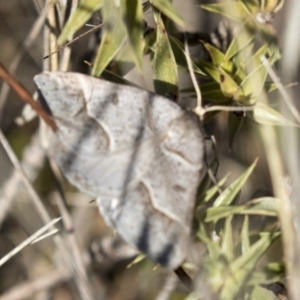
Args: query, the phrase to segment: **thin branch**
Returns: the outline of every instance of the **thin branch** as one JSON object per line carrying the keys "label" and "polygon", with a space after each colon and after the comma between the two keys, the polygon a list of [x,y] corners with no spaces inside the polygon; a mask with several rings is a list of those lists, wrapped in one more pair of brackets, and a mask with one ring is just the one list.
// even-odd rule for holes
{"label": "thin branch", "polygon": [[18,95],[24,102],[29,104],[39,115],[52,129],[53,131],[57,131],[57,127],[54,121],[41,105],[35,101],[34,100],[31,95],[24,86],[15,79],[0,62],[0,76]]}
{"label": "thin branch", "polygon": [[209,108],[204,108],[204,114],[208,112],[217,111],[252,111],[254,110],[254,106],[244,106],[240,107],[228,106],[220,106],[214,105],[216,106],[207,107]]}
{"label": "thin branch", "polygon": [[199,115],[200,119],[202,120],[204,112],[203,113],[202,102],[202,97],[200,89],[197,81],[195,75],[192,64],[190,56],[189,51],[186,34],[185,35],[184,43],[185,51],[185,55],[188,67],[189,72],[196,92],[197,98],[197,105],[195,109],[194,108],[195,113]]}
{"label": "thin branch", "polygon": [[[22,160],[21,164],[23,169],[30,181],[34,181],[40,169],[43,167],[44,163],[45,154],[40,145],[40,142],[37,134],[34,134],[28,146],[24,150],[22,156]],[[0,227],[6,216],[12,204],[14,199],[20,197],[24,194],[25,188],[22,184],[21,179],[17,170],[13,168],[13,171],[8,179],[4,183],[2,186],[2,190],[0,194]]]}
{"label": "thin branch", "polygon": [[19,174],[28,191],[30,195],[30,197],[37,209],[42,219],[45,224],[50,223],[51,219],[42,202],[36,192],[33,188],[31,184],[23,170],[16,156],[12,150],[8,142],[3,134],[1,130],[0,131],[0,142],[5,150],[14,167]]}

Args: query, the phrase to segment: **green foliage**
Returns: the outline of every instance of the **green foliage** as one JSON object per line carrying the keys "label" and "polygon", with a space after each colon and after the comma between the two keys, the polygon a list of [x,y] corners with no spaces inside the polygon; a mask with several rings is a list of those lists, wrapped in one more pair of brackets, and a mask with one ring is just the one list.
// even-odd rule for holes
{"label": "green foliage", "polygon": [[127,34],[127,30],[124,23],[123,18],[121,6],[116,4],[118,2],[112,1],[104,1],[103,7],[102,9],[103,21],[105,25],[103,30],[102,37],[102,41],[95,60],[93,67],[92,74],[95,76],[100,76],[104,70],[111,61],[115,56],[121,49],[126,39]]}
{"label": "green foliage", "polygon": [[[281,8],[283,1],[267,1],[249,0],[229,1],[217,4],[202,5],[203,9],[219,14],[230,20],[235,34],[230,44],[224,53],[215,46],[207,42],[201,41],[210,57],[209,62],[192,56],[192,70],[188,69],[184,48],[182,43],[170,29],[170,21],[180,26],[185,26],[185,22],[175,10],[169,0],[147,0],[143,7],[140,0],[100,1],[82,0],[63,30],[58,42],[63,43],[68,39],[100,8],[104,24],[100,46],[93,64],[92,74],[118,82],[128,83],[121,77],[135,65],[141,73],[144,54],[150,54],[152,65],[155,92],[175,99],[178,94],[178,68],[205,78],[205,82],[200,84],[201,95],[208,106],[221,105],[228,107],[252,108],[240,114],[228,113],[228,131],[230,150],[246,119],[262,124],[277,126],[298,126],[295,122],[286,119],[275,110],[261,102],[261,95],[275,90],[277,86],[272,82],[267,81],[268,72],[262,60],[264,56],[270,65],[274,65],[280,57],[280,53],[275,30],[269,22],[270,16]],[[274,299],[270,293],[260,286],[281,279],[284,273],[281,262],[275,262],[257,270],[257,263],[274,241],[280,237],[280,232],[269,230],[261,232],[249,230],[252,215],[276,218],[278,213],[278,199],[271,197],[254,199],[243,204],[238,204],[237,200],[245,183],[251,175],[256,165],[257,159],[240,177],[223,190],[229,175],[214,184],[209,171],[205,174],[199,187],[195,213],[195,221],[197,230],[195,239],[205,243],[207,250],[207,258],[201,264],[199,270],[204,270],[211,293],[217,295],[219,299]],[[143,32],[143,8],[152,6],[156,28],[147,34]],[[180,91],[195,98],[194,88]],[[241,228],[237,231],[235,226],[237,217],[243,220]],[[213,174],[217,169],[217,164],[214,160],[209,167]],[[186,299],[202,299],[197,293],[193,293]],[[115,66],[107,68],[113,60]],[[140,256],[134,264],[144,257]],[[127,69],[122,68],[126,63]],[[210,114],[207,118],[215,116]]]}
{"label": "green foliage", "polygon": [[256,165],[257,161],[256,159],[255,162],[234,182],[227,188],[226,188],[222,194],[217,197],[213,204],[214,207],[218,207],[226,205],[230,205],[234,199],[253,171]]}
{"label": "green foliage", "polygon": [[[213,294],[218,294],[218,299],[273,299],[273,295],[259,286],[278,280],[284,273],[280,263],[276,262],[259,271],[255,270],[257,263],[276,239],[280,237],[280,232],[276,231],[267,231],[261,232],[257,231],[249,232],[249,220],[250,216],[255,215],[277,217],[278,211],[278,200],[272,197],[265,197],[253,200],[241,205],[236,205],[234,200],[245,183],[251,175],[256,165],[257,159],[242,175],[218,195],[219,189],[226,181],[228,176],[224,177],[217,186],[213,186],[204,193],[198,203],[200,206],[209,201],[211,204],[197,219],[199,226],[197,233],[197,237],[206,244],[208,251],[208,257],[201,263],[200,270],[204,270]],[[236,232],[233,219],[235,215],[244,215],[244,219],[242,227],[238,235]]]}
{"label": "green foliage", "polygon": [[123,0],[121,3],[124,17],[124,21],[127,31],[128,39],[131,45],[135,58],[136,64],[141,72],[143,55],[144,45],[143,41],[141,38],[143,34],[142,27],[143,15],[142,4],[141,0]]}
{"label": "green foliage", "polygon": [[153,67],[153,74],[154,86],[156,93],[166,96],[168,96],[176,99],[178,95],[178,80],[177,67],[175,59],[168,37],[161,15],[159,11],[155,10],[154,15],[157,27],[156,42],[154,48],[154,55],[152,63]]}
{"label": "green foliage", "polygon": [[150,0],[150,3],[158,10],[170,19],[180,26],[185,26],[185,22],[180,16],[174,9],[172,5],[170,0]]}

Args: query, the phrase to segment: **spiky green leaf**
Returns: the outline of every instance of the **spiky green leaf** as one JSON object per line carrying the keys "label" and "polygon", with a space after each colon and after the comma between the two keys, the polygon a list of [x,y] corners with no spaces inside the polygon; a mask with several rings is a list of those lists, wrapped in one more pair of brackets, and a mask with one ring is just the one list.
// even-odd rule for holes
{"label": "spiky green leaf", "polygon": [[256,103],[253,108],[253,112],[249,113],[247,113],[247,116],[251,119],[255,121],[260,124],[278,126],[288,126],[299,127],[299,125],[283,117],[280,113],[263,103]]}
{"label": "spiky green leaf", "polygon": [[156,38],[155,51],[152,63],[154,84],[155,92],[164,96],[170,97],[176,99],[178,95],[178,74],[177,67],[175,59],[168,37],[161,15],[159,11],[155,10],[154,14],[157,27],[157,33]]}
{"label": "spiky green leaf", "polygon": [[201,5],[201,8],[211,12],[217,13],[234,20],[237,21],[242,21],[246,18],[247,14],[244,5],[240,2],[236,1],[232,1],[230,2],[221,3],[217,4]]}
{"label": "spiky green leaf", "polygon": [[186,26],[185,22],[176,11],[169,0],[152,0],[149,2],[166,16],[180,26],[184,27]]}
{"label": "spiky green leaf", "polygon": [[216,207],[227,205],[231,205],[230,204],[234,199],[241,189],[249,177],[252,173],[256,165],[257,161],[257,158],[250,167],[235,181],[216,199],[213,206]]}
{"label": "spiky green leaf", "polygon": [[123,13],[123,17],[125,25],[127,31],[128,39],[133,51],[135,59],[136,64],[140,72],[142,68],[142,62],[144,46],[144,42],[142,37],[143,35],[143,30],[142,26],[143,22],[143,17],[142,0],[121,0],[121,6]]}

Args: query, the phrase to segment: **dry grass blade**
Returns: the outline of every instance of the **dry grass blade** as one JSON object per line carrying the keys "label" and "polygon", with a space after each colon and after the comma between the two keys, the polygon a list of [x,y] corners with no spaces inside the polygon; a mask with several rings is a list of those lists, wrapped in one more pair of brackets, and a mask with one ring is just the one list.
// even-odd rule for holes
{"label": "dry grass blade", "polygon": [[51,219],[49,215],[39,197],[33,188],[31,184],[23,170],[16,156],[12,150],[8,142],[2,132],[1,130],[0,132],[0,142],[8,155],[14,167],[21,177],[30,195],[31,199],[36,207],[42,219],[45,224],[51,221]]}
{"label": "dry grass blade", "polygon": [[58,189],[58,193],[59,197],[57,197],[57,203],[60,214],[63,218],[63,224],[65,231],[67,234],[66,239],[67,237],[68,244],[73,254],[73,256],[77,263],[78,268],[79,268],[82,275],[87,278],[87,274],[84,263],[82,257],[81,252],[75,237],[74,230],[74,226],[73,221],[68,210],[66,206],[66,200],[62,185],[62,176],[59,169],[54,160],[50,158],[50,164],[56,183]]}
{"label": "dry grass blade", "polygon": [[269,75],[278,88],[278,90],[290,111],[297,122],[297,124],[300,124],[300,114],[299,112],[293,103],[286,90],[280,81],[280,80],[271,66],[266,57],[262,56],[261,59],[268,72]]}
{"label": "dry grass blade", "polygon": [[[33,135],[29,144],[23,151],[21,164],[23,169],[30,181],[34,181],[39,171],[43,167],[44,163],[45,154],[40,145],[40,141],[38,135]],[[22,180],[19,175],[18,171],[15,168],[14,170],[8,179],[4,183],[0,192],[0,229],[3,222],[6,217],[11,206],[14,200],[20,195],[24,194],[24,188],[21,182]]]}
{"label": "dry grass blade", "polygon": [[54,219],[28,238],[23,242],[15,248],[10,252],[0,259],[0,266],[1,266],[18,253],[24,248],[30,244],[34,241],[50,228],[62,219],[63,218],[58,218]]}
{"label": "dry grass blade", "polygon": [[283,57],[281,65],[281,69],[283,70],[283,76],[289,80],[297,77],[297,73],[299,69],[300,40],[296,28],[299,28],[300,24],[299,14],[300,6],[300,2],[297,0],[286,1],[287,20],[284,24],[283,45]]}
{"label": "dry grass blade", "polygon": [[60,231],[57,229],[53,229],[55,230],[50,230],[52,231],[45,233],[47,234],[43,234],[43,235],[38,237],[38,238],[31,242],[31,244],[35,244],[35,243],[39,242],[44,239],[54,235],[58,233]]}
{"label": "dry grass blade", "polygon": [[187,39],[186,34],[185,35],[184,44],[186,61],[187,61],[188,68],[192,82],[196,92],[197,98],[197,105],[194,111],[195,111],[195,113],[199,115],[200,119],[202,120],[204,112],[203,113],[202,102],[202,97],[200,89],[194,73],[191,59],[189,51]]}
{"label": "dry grass blade", "polygon": [[254,108],[252,107],[244,107],[246,106],[239,107],[219,106],[215,105],[204,109],[204,113],[215,111],[221,111],[236,112],[253,111]]}
{"label": "dry grass blade", "polygon": [[[37,209],[44,223],[47,223],[51,221],[51,219],[41,200],[36,192],[33,188],[31,184],[23,170],[18,160],[2,132],[0,130],[0,142],[7,153],[16,170],[19,174],[29,193],[30,198]],[[79,290],[80,290],[82,298],[88,300],[93,298],[90,291],[85,273],[82,272],[82,268],[78,262],[74,257],[70,255],[69,251],[65,245],[64,242],[60,236],[55,236],[54,240],[60,252],[63,257],[66,264],[74,273],[75,279],[77,281]]]}
{"label": "dry grass blade", "polygon": [[103,27],[104,24],[100,24],[96,26],[82,34],[75,38],[71,41],[60,47],[54,51],[49,54],[43,57],[45,58],[42,59],[46,59],[48,58],[54,54],[57,53],[66,47],[77,41],[84,36],[93,32],[97,30],[102,27]]}
{"label": "dry grass blade", "polygon": [[[78,0],[74,0],[70,2],[72,3],[66,2],[64,3],[60,2],[60,14],[59,12],[60,27],[61,29],[65,25],[64,21],[66,21],[65,18],[67,10],[71,11],[70,12],[70,16],[73,14],[76,9],[78,5]],[[68,47],[65,47],[62,53],[59,68],[60,71],[67,71],[69,68],[71,53],[71,48],[67,46]]]}

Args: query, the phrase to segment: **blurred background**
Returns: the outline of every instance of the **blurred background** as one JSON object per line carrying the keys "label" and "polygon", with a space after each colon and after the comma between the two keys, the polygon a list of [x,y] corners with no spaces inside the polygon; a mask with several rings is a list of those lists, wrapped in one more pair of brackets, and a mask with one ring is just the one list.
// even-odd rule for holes
{"label": "blurred background", "polygon": [[[60,240],[47,239],[25,248],[0,268],[0,300],[23,299],[81,299],[78,289],[81,285],[90,288],[98,299],[184,299],[189,292],[172,272],[159,268],[152,270],[155,266],[151,261],[144,260],[128,268],[128,265],[137,254],[136,250],[124,243],[104,222],[91,198],[80,193],[64,180],[64,187],[68,212],[70,217],[69,223],[63,227],[59,224],[65,244]],[[43,11],[44,4],[43,0],[0,0],[0,61],[33,95],[35,88],[33,77],[44,69],[43,29],[46,15]],[[24,104],[14,92],[0,79],[0,126],[44,206],[52,218],[60,216],[59,201],[59,189],[40,145],[39,135],[39,120]],[[226,113],[222,113],[211,122],[205,125],[205,132],[207,136],[215,135],[217,143],[216,147],[220,164],[217,177],[221,178],[230,171],[231,175],[228,183],[233,181],[259,156],[259,160],[256,170],[243,189],[240,203],[256,197],[273,195],[269,173],[264,151],[254,124],[248,122],[237,139],[233,150],[229,151],[228,143]],[[33,203],[32,194],[24,184],[20,175],[16,170],[5,150],[0,145],[0,258],[10,251],[43,226],[41,213]],[[296,34],[300,27],[293,15],[297,1],[287,1],[273,22],[278,33],[279,41],[284,54],[282,66],[278,65],[283,83],[299,81],[299,42]],[[174,0],[173,5],[190,27],[189,32],[196,32],[208,37],[218,29],[221,18],[200,8],[198,4],[214,3],[216,1]],[[90,67],[83,61],[92,61],[100,39],[100,32],[97,31],[83,37],[72,45],[70,70],[87,73]],[[88,282],[79,277],[74,279],[70,270],[64,267],[64,256],[60,252],[65,250],[65,255],[70,256],[69,252],[78,252],[79,265],[88,273]],[[133,70],[126,75],[127,79],[149,90],[153,90],[151,71],[149,59],[145,58],[143,78]],[[189,76],[186,72],[179,72],[180,89],[192,86]],[[197,244],[189,256],[189,261],[196,261],[203,256],[202,246]],[[201,44],[190,46],[191,55],[205,58],[206,54]],[[280,93],[275,92],[270,95],[270,101],[277,109],[281,97]],[[194,100],[181,97],[178,102],[183,106],[190,107],[195,105]],[[146,12],[145,16],[148,26],[154,27],[152,12]],[[272,255],[282,257],[281,245],[273,246]],[[88,23],[98,25],[100,15],[96,13]],[[299,87],[295,86],[289,90],[291,96],[300,94]],[[283,142],[283,149],[293,157],[289,149],[290,141]],[[298,148],[298,132],[292,138]],[[76,36],[86,31],[90,27],[84,27]],[[257,226],[265,220],[258,219]],[[215,154],[209,149],[210,158]],[[299,160],[293,162],[299,167]]]}

